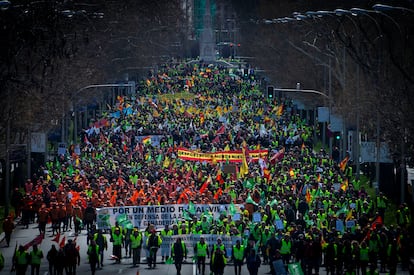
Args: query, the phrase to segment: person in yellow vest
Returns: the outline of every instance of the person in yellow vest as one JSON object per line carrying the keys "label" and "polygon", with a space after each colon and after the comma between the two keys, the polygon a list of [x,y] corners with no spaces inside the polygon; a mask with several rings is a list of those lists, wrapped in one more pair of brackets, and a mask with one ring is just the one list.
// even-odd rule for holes
{"label": "person in yellow vest", "polygon": [[286,266],[290,263],[291,253],[292,243],[288,234],[284,235],[281,241],[281,245],[280,252],[283,262],[285,265]]}
{"label": "person in yellow vest", "polygon": [[224,269],[227,263],[227,260],[223,251],[218,246],[214,251],[211,258],[210,268],[214,275],[223,275],[224,273]]}
{"label": "person in yellow vest", "polygon": [[385,195],[381,192],[380,192],[376,199],[376,204],[377,210],[383,221],[384,221],[385,213],[385,211],[387,207],[387,201],[388,201]]}
{"label": "person in yellow vest", "polygon": [[234,265],[235,275],[241,275],[241,270],[245,256],[245,248],[242,244],[241,246],[240,240],[237,240],[235,245],[232,247],[232,257]]}
{"label": "person in yellow vest", "polygon": [[20,245],[18,249],[19,250],[16,250],[14,255],[13,258],[14,267],[16,272],[16,275],[22,275],[26,274],[26,271],[29,263],[30,255],[22,245]]}
{"label": "person in yellow vest", "polygon": [[173,233],[172,229],[170,229],[168,224],[166,225],[165,225],[164,229],[162,229],[160,233],[161,237],[163,243],[161,247],[161,251],[162,261],[164,261],[164,259],[167,261],[170,255],[170,240]]}
{"label": "person in yellow vest", "polygon": [[39,275],[41,260],[43,257],[43,253],[38,247],[36,244],[34,244],[31,252],[30,253],[31,274],[33,275],[34,274]]}
{"label": "person in yellow vest", "polygon": [[132,234],[130,235],[131,245],[132,252],[133,264],[134,267],[138,265],[139,267],[141,258],[142,239],[142,235],[138,228],[134,228]]}
{"label": "person in yellow vest", "polygon": [[222,242],[222,240],[219,236],[219,238],[217,238],[217,242],[218,243],[214,244],[213,249],[213,251],[216,251],[216,249],[220,249],[223,253],[223,254],[227,259],[227,256],[225,246]]}
{"label": "person in yellow vest", "polygon": [[208,245],[205,241],[205,239],[202,235],[200,238],[200,241],[196,243],[195,248],[195,253],[197,261],[197,264],[198,274],[200,274],[204,275],[205,273],[205,267],[206,255],[209,259],[210,258],[209,249],[208,250]]}
{"label": "person in yellow vest", "polygon": [[93,239],[99,247],[99,252],[100,266],[98,262],[98,267],[102,268],[103,266],[104,250],[107,250],[107,239],[105,235],[103,233],[101,229],[97,229],[99,230],[94,234]]}
{"label": "person in yellow vest", "polygon": [[88,247],[87,253],[88,255],[88,259],[90,266],[92,275],[94,275],[95,274],[97,265],[99,266],[100,261],[99,256],[100,250],[99,245],[97,245],[95,240],[91,240],[90,244]]}
{"label": "person in yellow vest", "polygon": [[156,266],[156,262],[157,252],[160,247],[162,243],[161,237],[158,235],[155,229],[156,228],[153,228],[150,235],[148,236],[146,245],[149,251],[148,263],[149,269],[154,268],[154,270]]}
{"label": "person in yellow vest", "polygon": [[360,245],[359,254],[358,269],[360,269],[362,275],[366,275],[367,273],[367,269],[369,262],[369,249],[365,241],[362,241]]}
{"label": "person in yellow vest", "polygon": [[180,237],[179,236],[176,240],[176,242],[172,245],[171,250],[171,255],[174,260],[175,268],[176,266],[177,275],[181,275],[181,270],[183,261],[187,258],[187,249],[185,243],[183,242],[182,241]]}
{"label": "person in yellow vest", "polygon": [[116,227],[114,231],[111,236],[111,242],[113,242],[113,254],[115,257],[116,263],[121,263],[122,254],[123,236],[119,227]]}

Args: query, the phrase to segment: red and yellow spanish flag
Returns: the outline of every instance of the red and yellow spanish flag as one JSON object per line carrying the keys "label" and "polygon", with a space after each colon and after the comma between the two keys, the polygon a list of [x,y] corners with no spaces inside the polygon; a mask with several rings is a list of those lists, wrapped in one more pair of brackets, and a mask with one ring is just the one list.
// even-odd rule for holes
{"label": "red and yellow spanish flag", "polygon": [[347,156],[340,162],[339,167],[342,172],[344,172],[345,171],[347,164],[349,160],[349,156]]}
{"label": "red and yellow spanish flag", "polygon": [[145,145],[150,145],[151,143],[151,138],[152,137],[148,136],[142,139],[142,143]]}

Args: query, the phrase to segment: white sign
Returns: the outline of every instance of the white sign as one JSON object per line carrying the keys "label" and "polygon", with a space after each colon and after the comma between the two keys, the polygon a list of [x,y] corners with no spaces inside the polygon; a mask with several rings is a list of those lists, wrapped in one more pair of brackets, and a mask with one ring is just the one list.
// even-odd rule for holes
{"label": "white sign", "polygon": [[65,143],[59,143],[58,146],[58,154],[59,156],[61,155],[65,155],[66,153],[66,148],[67,150],[66,145]]}
{"label": "white sign", "polygon": [[[180,204],[176,204],[172,205],[164,205],[142,206],[130,206],[99,208],[97,210],[97,229],[110,229],[120,217],[124,218],[131,222],[132,226],[136,227],[140,229],[147,227],[149,224],[153,224],[157,228],[163,228],[167,225],[171,225],[183,220],[189,216],[188,209],[188,205]],[[215,220],[219,217],[221,213],[230,214],[230,204],[194,204],[194,215],[199,217],[204,213],[209,213]],[[240,212],[240,208],[241,204],[237,204],[233,206],[236,208],[236,212]]]}
{"label": "white sign", "polygon": [[[241,241],[241,237],[234,236],[230,236],[225,234],[221,235],[215,234],[185,234],[181,235],[162,236],[162,240],[161,249],[171,249],[171,247],[177,238],[181,238],[182,242],[186,245],[188,252],[187,256],[194,256],[194,248],[202,235],[209,247],[209,251],[213,251],[213,246],[217,243],[217,239],[220,238],[225,247],[227,255],[225,256],[230,257],[231,255],[232,246],[236,244],[237,240]],[[145,244],[145,239],[144,242]]]}
{"label": "white sign", "polygon": [[[376,162],[377,160],[377,153],[376,155],[377,149],[376,142],[361,142],[360,149],[361,162]],[[380,163],[392,163],[392,159],[390,158],[389,153],[388,145],[385,143],[381,143],[380,145],[379,160]]]}
{"label": "white sign", "polygon": [[45,153],[46,151],[46,134],[44,133],[35,132],[31,133],[31,152],[38,153]]}
{"label": "white sign", "polygon": [[329,108],[327,107],[318,107],[318,122],[329,122]]}

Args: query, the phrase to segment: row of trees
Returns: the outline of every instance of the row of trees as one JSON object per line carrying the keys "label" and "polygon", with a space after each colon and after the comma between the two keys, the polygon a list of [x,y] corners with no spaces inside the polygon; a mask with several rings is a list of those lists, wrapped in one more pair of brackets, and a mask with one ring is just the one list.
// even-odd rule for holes
{"label": "row of trees", "polygon": [[[374,3],[370,1],[329,1],[329,5],[317,2],[311,3],[300,1],[278,1],[274,4],[264,0],[259,7],[245,0],[246,13],[257,24],[245,23],[243,37],[251,42],[246,54],[255,57],[256,64],[267,72],[271,82],[281,87],[295,87],[296,82],[301,82],[303,87],[332,93],[331,102],[334,112],[344,117],[348,125],[355,128],[359,118],[361,134],[371,140],[375,140],[379,132],[379,139],[388,143],[396,160],[401,161],[402,156],[412,156],[414,147],[414,109],[412,108],[414,87],[414,53],[412,49],[414,45],[414,26],[411,22],[414,18],[413,6],[406,3],[393,3],[396,7],[400,4],[407,9],[396,9],[379,12],[373,11],[372,7]],[[279,20],[270,21],[270,19],[289,17],[293,19]],[[364,10],[355,9],[348,11],[355,6]],[[343,11],[332,12],[340,7]],[[316,102],[321,98],[314,98]]]}
{"label": "row of trees", "polygon": [[[171,46],[185,38],[183,12],[180,0],[166,1],[101,1],[95,0],[83,2],[53,0],[37,1],[15,0],[8,8],[0,11],[0,36],[2,40],[0,47],[0,103],[3,107],[0,111],[0,143],[4,144],[8,121],[10,122],[12,143],[24,143],[28,129],[34,131],[47,131],[58,124],[71,107],[71,101],[74,91],[87,85],[119,81],[127,74],[140,74],[171,53]],[[99,95],[89,91],[82,96],[89,100],[99,100]]]}

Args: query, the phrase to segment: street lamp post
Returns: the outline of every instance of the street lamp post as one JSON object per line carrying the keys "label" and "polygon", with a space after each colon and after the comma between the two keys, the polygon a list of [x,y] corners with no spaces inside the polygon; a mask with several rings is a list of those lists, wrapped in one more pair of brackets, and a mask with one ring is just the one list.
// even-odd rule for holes
{"label": "street lamp post", "polygon": [[88,85],[81,88],[72,94],[71,99],[71,103],[73,107],[74,117],[74,125],[73,142],[76,143],[77,141],[77,134],[78,130],[77,115],[76,107],[77,101],[77,96],[82,92],[88,89],[95,88],[119,87],[130,87],[131,89],[135,89],[135,82],[132,81],[128,83],[110,84],[98,84]]}

